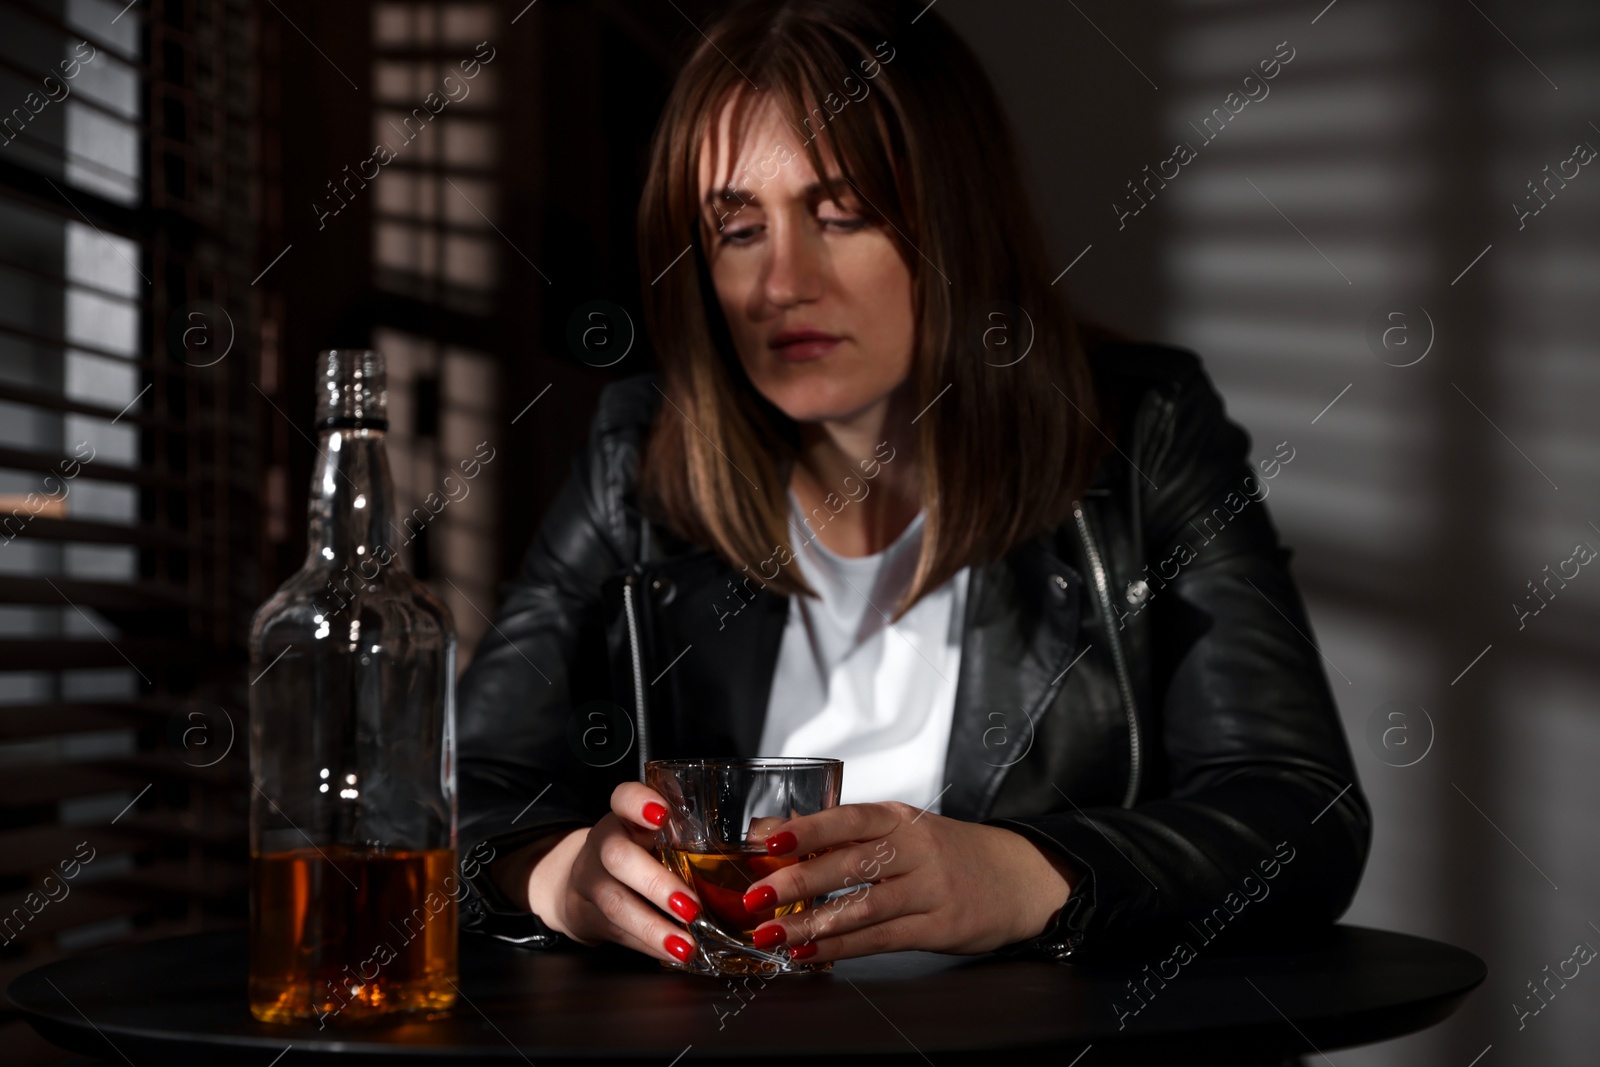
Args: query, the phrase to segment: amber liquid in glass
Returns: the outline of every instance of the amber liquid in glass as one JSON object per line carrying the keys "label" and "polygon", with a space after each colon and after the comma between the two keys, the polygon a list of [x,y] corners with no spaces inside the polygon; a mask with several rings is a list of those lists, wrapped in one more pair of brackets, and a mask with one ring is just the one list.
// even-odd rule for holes
{"label": "amber liquid in glass", "polygon": [[801,856],[770,856],[764,850],[734,851],[711,853],[680,851],[668,846],[663,849],[663,863],[691,886],[713,922],[725,932],[753,946],[753,934],[756,927],[775,918],[796,914],[809,909],[810,901],[803,901],[752,912],[745,909],[742,896],[753,883],[777,870],[800,862]]}
{"label": "amber liquid in glass", "polygon": [[400,1012],[441,1013],[455,1002],[458,973],[457,903],[454,850],[375,851],[331,846],[252,856],[249,997],[251,1014],[260,1021],[283,1023],[316,1019],[321,1024],[361,1021]]}

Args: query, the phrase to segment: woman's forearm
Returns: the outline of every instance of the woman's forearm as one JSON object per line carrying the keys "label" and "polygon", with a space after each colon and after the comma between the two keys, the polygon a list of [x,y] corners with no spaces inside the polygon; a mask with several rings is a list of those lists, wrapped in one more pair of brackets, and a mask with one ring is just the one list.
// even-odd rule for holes
{"label": "woman's forearm", "polygon": [[495,883],[513,903],[534,913],[544,922],[559,930],[554,906],[559,888],[565,883],[573,858],[587,836],[589,828],[581,827],[551,834],[505,856],[491,866],[491,876]]}
{"label": "woman's forearm", "polygon": [[[1019,849],[1024,865],[1023,877],[1016,883],[1020,896],[1018,904],[1024,914],[1034,916],[1034,921],[1024,924],[1030,928],[1025,936],[1034,937],[1053,926],[1059,913],[1081,880],[1081,875],[1060,852],[1015,831],[1010,831],[1024,843]],[[1047,917],[1041,922],[1036,918],[1041,914]]]}
{"label": "woman's forearm", "polygon": [[548,853],[533,866],[525,891],[532,911],[549,926],[568,936],[572,936],[557,906],[562,891],[566,886],[574,859],[585,843],[591,828],[585,827],[569,831]]}

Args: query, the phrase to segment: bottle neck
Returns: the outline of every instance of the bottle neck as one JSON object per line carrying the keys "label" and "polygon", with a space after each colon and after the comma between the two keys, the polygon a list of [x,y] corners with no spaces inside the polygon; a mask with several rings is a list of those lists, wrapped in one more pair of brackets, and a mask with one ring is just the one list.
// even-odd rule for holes
{"label": "bottle neck", "polygon": [[374,559],[379,567],[403,569],[391,520],[393,491],[382,430],[338,428],[320,431],[318,441],[320,456],[312,479],[309,501],[309,527],[306,569],[353,567]]}

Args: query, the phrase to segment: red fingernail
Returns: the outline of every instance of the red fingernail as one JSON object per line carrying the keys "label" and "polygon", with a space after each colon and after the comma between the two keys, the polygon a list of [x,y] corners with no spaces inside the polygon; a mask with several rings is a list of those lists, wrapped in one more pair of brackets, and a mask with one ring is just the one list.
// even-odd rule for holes
{"label": "red fingernail", "polygon": [[685,893],[679,891],[672,894],[669,898],[669,907],[687,923],[693,923],[700,911],[700,907],[694,900]]}
{"label": "red fingernail", "polygon": [[765,845],[768,855],[784,855],[794,850],[797,845],[796,835],[789,831],[782,831],[766,839]]}
{"label": "red fingernail", "polygon": [[790,947],[790,959],[801,960],[809,958],[815,954],[817,950],[815,943],[805,943]]}
{"label": "red fingernail", "polygon": [[650,802],[643,806],[642,814],[645,820],[655,826],[660,827],[664,822],[668,813],[664,806],[655,802]]}
{"label": "red fingernail", "polygon": [[786,938],[784,927],[777,925],[759,927],[753,934],[753,942],[758,949],[769,950],[784,942]]}
{"label": "red fingernail", "polygon": [[665,948],[676,958],[681,962],[686,962],[693,951],[693,947],[690,942],[676,935],[670,935],[664,940]]}
{"label": "red fingernail", "polygon": [[769,885],[751,889],[743,895],[743,905],[747,911],[753,913],[775,907],[777,900],[777,894],[775,889]]}

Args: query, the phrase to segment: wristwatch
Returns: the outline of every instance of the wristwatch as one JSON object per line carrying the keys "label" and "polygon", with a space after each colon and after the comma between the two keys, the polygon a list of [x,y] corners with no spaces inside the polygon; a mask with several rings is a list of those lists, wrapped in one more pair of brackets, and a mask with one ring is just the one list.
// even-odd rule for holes
{"label": "wristwatch", "polygon": [[1085,929],[1094,911],[1095,885],[1094,871],[1087,864],[1064,848],[1041,829],[1015,819],[1002,818],[986,820],[984,824],[998,826],[1020,834],[1036,844],[1048,857],[1053,856],[1065,862],[1076,877],[1068,876],[1069,891],[1068,898],[1039,935],[995,950],[999,954],[1009,956],[1023,955],[1039,956],[1059,962],[1067,960],[1078,952],[1084,941]]}
{"label": "wristwatch", "polygon": [[1086,872],[1073,891],[1072,895],[1041,934],[1033,938],[1002,947],[996,953],[1007,956],[1024,955],[1042,956],[1055,962],[1067,962],[1083,945],[1083,931],[1091,906],[1089,902],[1092,898],[1092,872]]}
{"label": "wristwatch", "polygon": [[535,949],[553,949],[569,939],[545,925],[544,921],[532,912],[514,912],[502,909],[486,899],[479,887],[468,883],[472,890],[461,904],[461,928],[507,941]]}
{"label": "wristwatch", "polygon": [[507,942],[542,949],[579,944],[551,927],[530,910],[517,907],[490,875],[491,862],[478,865],[474,873],[462,879],[468,891],[460,902],[461,910],[460,924],[462,929],[488,935]]}

